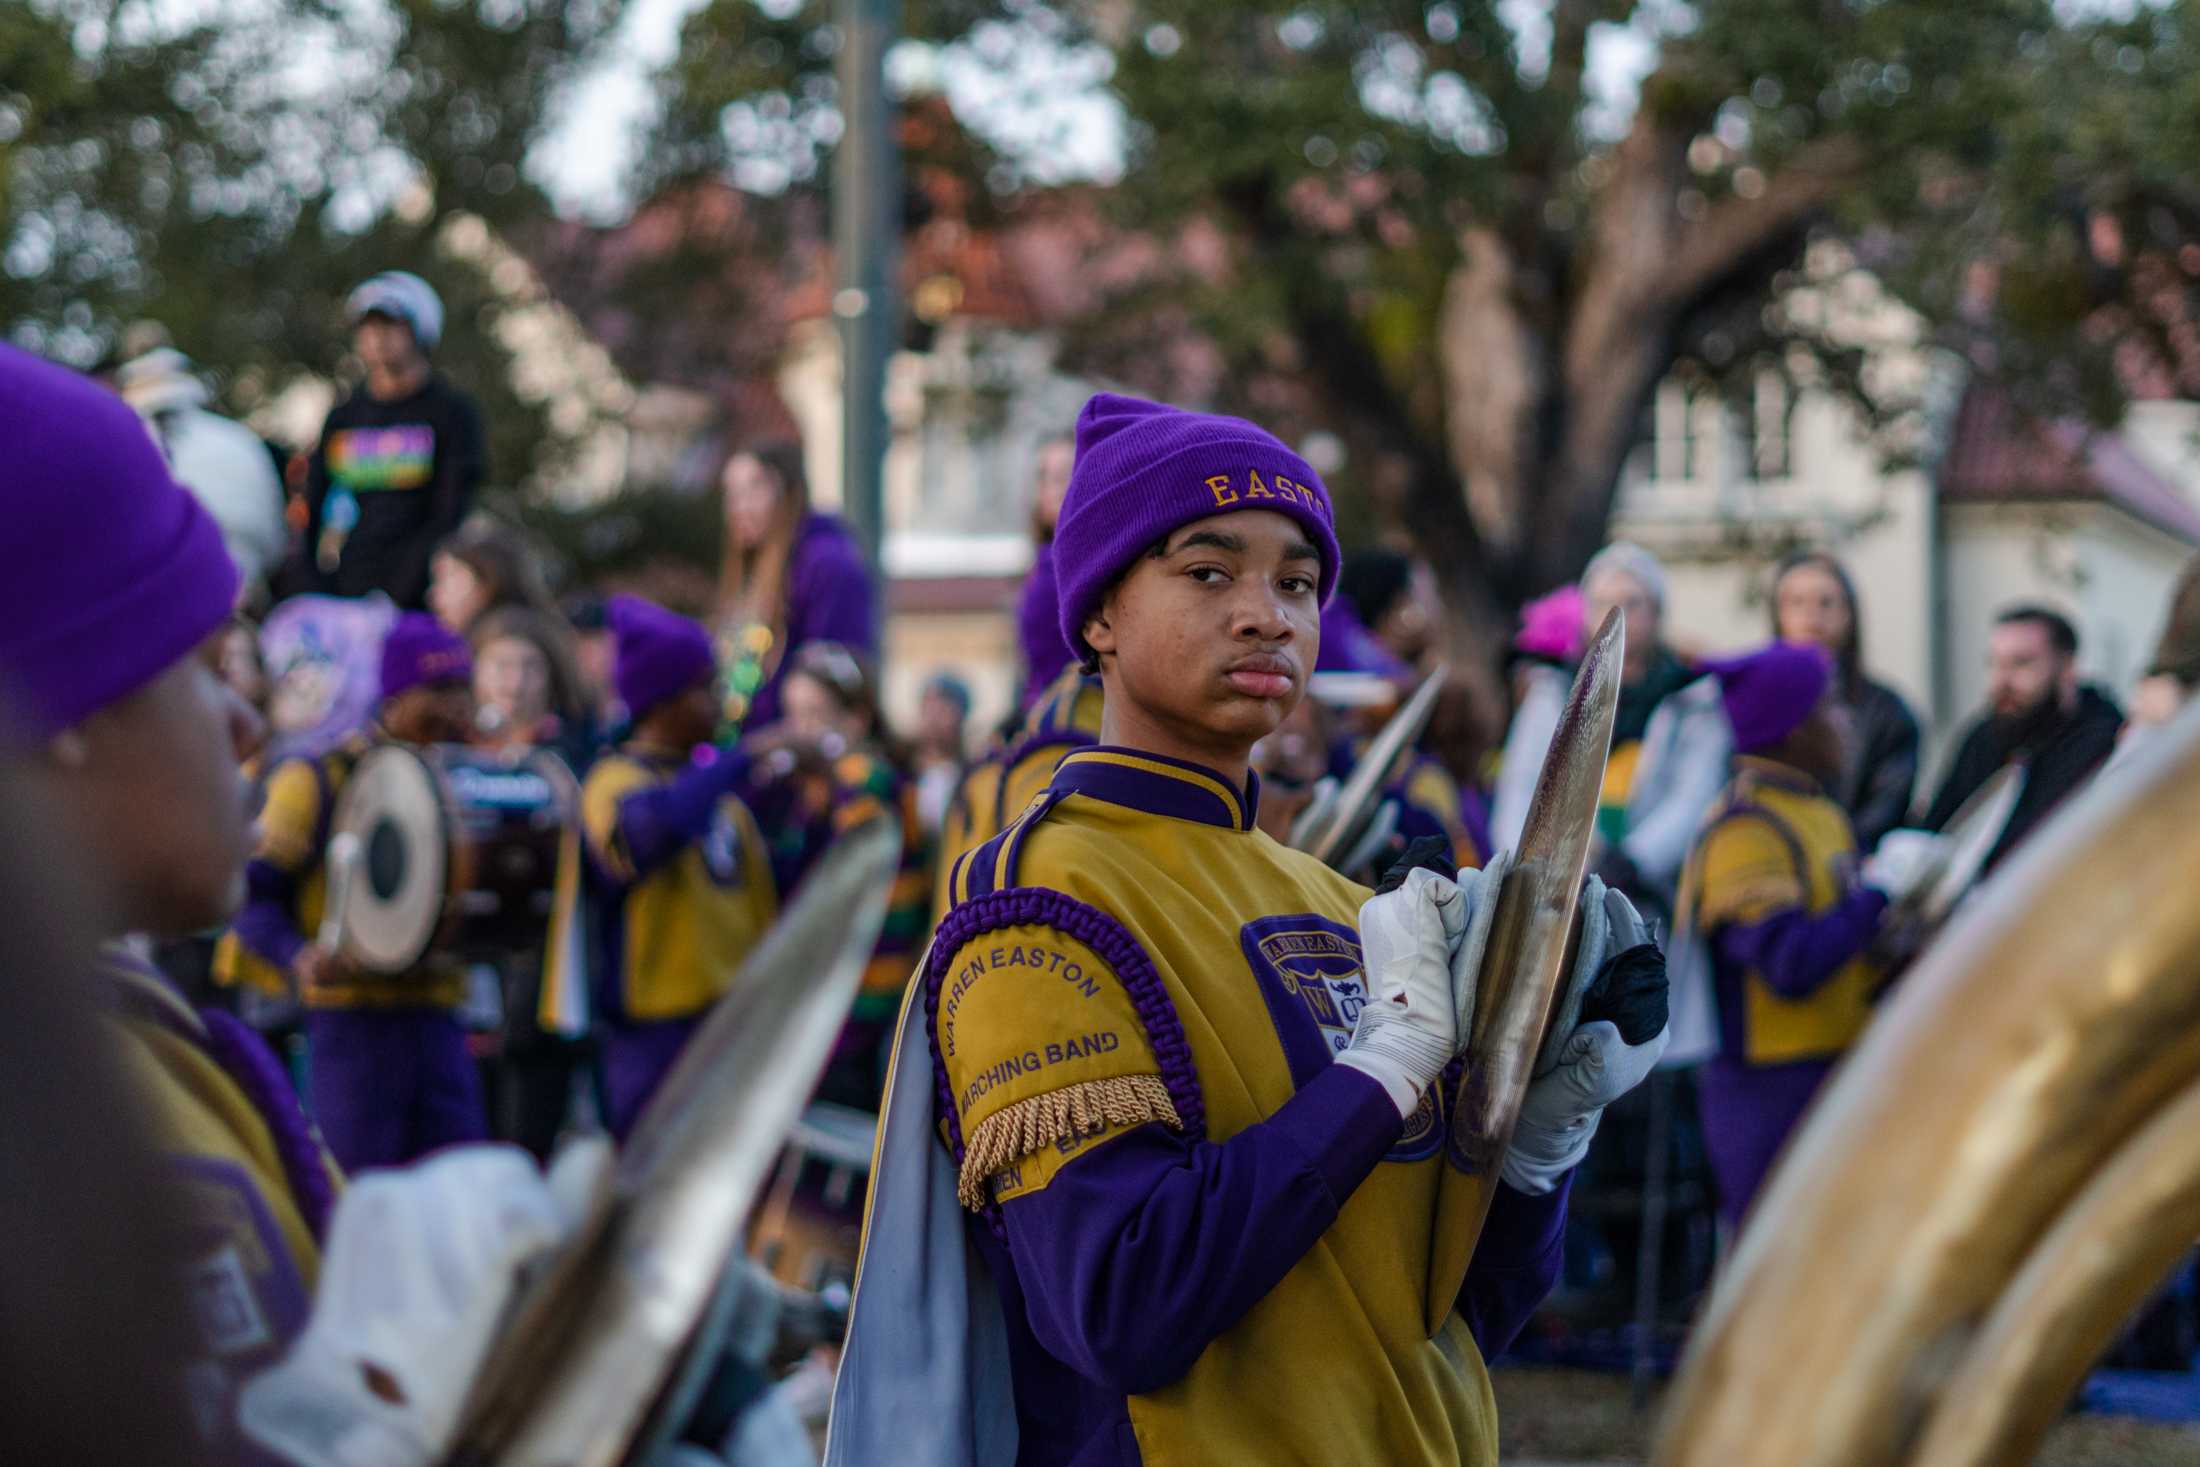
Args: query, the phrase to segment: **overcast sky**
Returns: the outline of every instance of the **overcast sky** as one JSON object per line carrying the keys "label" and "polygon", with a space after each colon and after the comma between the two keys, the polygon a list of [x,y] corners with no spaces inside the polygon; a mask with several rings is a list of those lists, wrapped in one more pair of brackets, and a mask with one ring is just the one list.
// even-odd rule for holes
{"label": "overcast sky", "polygon": [[[1013,82],[972,55],[905,44],[890,59],[890,73],[901,86],[929,84],[946,90],[960,115],[999,145],[1024,156],[1031,172],[1048,182],[1071,177],[1107,176],[1121,164],[1121,114],[1101,86],[1103,61],[1094,54],[1072,54],[1057,47],[1028,48],[1009,69]],[[680,26],[702,0],[632,0],[603,57],[573,87],[559,120],[536,149],[529,170],[563,211],[605,220],[618,217],[630,202],[623,188],[654,110],[647,78],[675,54]]]}

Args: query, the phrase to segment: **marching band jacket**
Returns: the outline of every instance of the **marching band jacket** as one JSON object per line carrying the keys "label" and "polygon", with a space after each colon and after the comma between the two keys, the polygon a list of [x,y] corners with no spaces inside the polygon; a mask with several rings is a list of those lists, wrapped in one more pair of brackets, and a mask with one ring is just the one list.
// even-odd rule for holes
{"label": "marching band jacket", "polygon": [[998,834],[1004,825],[1044,791],[1064,753],[1095,743],[1105,700],[1099,679],[1073,666],[1063,671],[1026,712],[1014,741],[1006,749],[970,767],[949,806],[938,844],[932,911],[942,917],[954,901],[950,885],[957,863],[969,850]]}
{"label": "marching band jacket", "polygon": [[[1444,1149],[1434,1106],[1404,1125],[1378,1085],[1333,1062],[1367,996],[1355,921],[1366,891],[1254,828],[1257,783],[1239,790],[1208,770],[1136,751],[1092,746],[1067,755],[1043,796],[999,836],[964,857],[910,1017],[929,1035],[937,1112],[974,1246],[1000,1291],[1021,1464],[1199,1464],[1295,1460],[1445,1464],[1495,1461],[1494,1407],[1482,1359],[1508,1342],[1556,1276],[1566,1188],[1536,1200],[1502,1189],[1451,1314],[1432,1340],[1422,1322]],[[881,1169],[923,1164],[888,1150]]]}
{"label": "marching band jacket", "polygon": [[[257,1036],[225,1012],[193,1010],[160,974],[127,952],[114,948],[105,958],[106,1020],[129,1082],[148,1100],[156,1144],[183,1187],[193,1304],[204,1354],[184,1371],[199,1417],[220,1440],[233,1431],[236,1392],[249,1377],[276,1362],[305,1324],[318,1274],[322,1241],[340,1180],[336,1166],[307,1120],[291,1083]],[[231,1438],[240,1460],[260,1460]]]}
{"label": "marching band jacket", "polygon": [[616,1022],[641,1023],[693,1017],[709,1008],[723,993],[778,911],[768,849],[751,813],[734,792],[746,779],[748,762],[733,754],[702,762],[630,745],[599,760],[582,786],[581,815],[595,911],[593,976],[599,1012]]}
{"label": "marching band jacket", "polygon": [[1708,943],[1718,1040],[1697,1081],[1707,1149],[1728,1223],[1738,1226],[1784,1143],[1835,1063],[1868,1025],[1883,975],[1867,954],[1888,898],[1858,883],[1857,850],[1846,812],[1809,777],[1788,766],[1747,756],[1737,759],[1737,774],[1716,803],[1683,878],[1682,915]]}

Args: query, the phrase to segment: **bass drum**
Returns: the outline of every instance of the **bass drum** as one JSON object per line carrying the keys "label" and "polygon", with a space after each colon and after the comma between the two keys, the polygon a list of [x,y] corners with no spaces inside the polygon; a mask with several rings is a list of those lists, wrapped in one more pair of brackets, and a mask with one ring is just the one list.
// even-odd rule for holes
{"label": "bass drum", "polygon": [[357,853],[342,905],[340,949],[367,973],[396,974],[415,969],[433,950],[464,958],[492,958],[540,946],[554,899],[561,845],[578,815],[578,784],[568,767],[555,754],[537,750],[516,761],[455,745],[417,749],[391,744],[365,754],[344,785],[331,836],[351,836]]}

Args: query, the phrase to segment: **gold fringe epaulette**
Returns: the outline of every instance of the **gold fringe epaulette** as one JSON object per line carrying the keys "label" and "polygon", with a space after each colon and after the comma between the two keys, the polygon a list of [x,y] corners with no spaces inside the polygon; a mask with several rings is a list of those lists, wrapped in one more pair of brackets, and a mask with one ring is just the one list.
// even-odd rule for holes
{"label": "gold fringe epaulette", "polygon": [[1130,1127],[1160,1120],[1181,1132],[1183,1124],[1161,1077],[1149,1074],[1105,1078],[1081,1082],[1015,1102],[983,1120],[967,1139],[958,1182],[958,1199],[969,1209],[980,1210],[987,1200],[986,1182],[998,1172],[1047,1147],[1069,1139],[1091,1135],[1110,1127]]}

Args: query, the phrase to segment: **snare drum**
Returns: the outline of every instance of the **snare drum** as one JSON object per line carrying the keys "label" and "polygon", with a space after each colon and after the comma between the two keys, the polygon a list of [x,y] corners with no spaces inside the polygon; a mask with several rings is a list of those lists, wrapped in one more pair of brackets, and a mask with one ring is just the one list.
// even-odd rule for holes
{"label": "snare drum", "polygon": [[463,958],[490,958],[541,946],[554,900],[561,840],[578,815],[578,785],[558,756],[538,749],[516,760],[459,746],[411,747],[389,745],[367,752],[345,783],[332,824],[332,837],[351,836],[352,868],[343,881],[339,942],[344,954],[365,971],[392,974],[410,971],[432,950]]}

